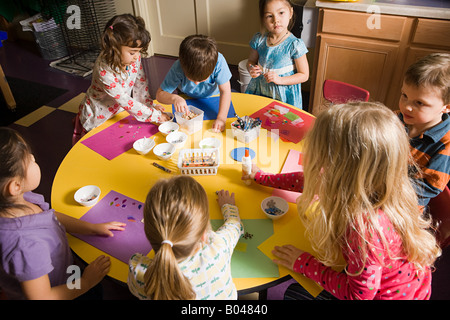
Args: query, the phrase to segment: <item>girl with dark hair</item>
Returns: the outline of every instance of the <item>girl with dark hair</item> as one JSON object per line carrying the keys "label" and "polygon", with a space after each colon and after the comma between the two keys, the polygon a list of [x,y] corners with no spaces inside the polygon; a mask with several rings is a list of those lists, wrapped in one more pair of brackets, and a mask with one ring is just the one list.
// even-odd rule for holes
{"label": "girl with dark hair", "polygon": [[[68,267],[74,264],[72,255],[67,241],[66,232],[107,236],[112,236],[111,230],[123,230],[124,224],[117,222],[111,222],[99,224],[91,224],[54,211],[45,201],[43,196],[32,192],[40,183],[41,173],[29,146],[17,132],[9,128],[1,127],[0,134],[0,285],[7,298],[12,300],[21,299],[43,299],[60,300],[73,299],[86,293],[97,285],[109,271],[110,261],[108,257],[100,256],[86,267],[80,279],[79,287],[72,289],[67,285],[68,280],[72,273],[68,273]],[[90,297],[96,296],[90,291]],[[96,295],[99,299],[102,295]]]}
{"label": "girl with dark hair", "polygon": [[101,52],[95,63],[92,76],[92,83],[86,93],[85,97],[80,105],[80,109],[75,123],[74,142],[87,132],[97,127],[119,112],[125,110],[138,120],[144,122],[160,123],[169,120],[170,116],[163,112],[164,108],[159,105],[154,105],[150,95],[146,76],[142,65],[141,56],[145,56],[151,39],[149,32],[145,28],[145,23],[141,17],[136,17],[130,14],[122,14],[114,17],[107,22],[103,34],[101,46]]}

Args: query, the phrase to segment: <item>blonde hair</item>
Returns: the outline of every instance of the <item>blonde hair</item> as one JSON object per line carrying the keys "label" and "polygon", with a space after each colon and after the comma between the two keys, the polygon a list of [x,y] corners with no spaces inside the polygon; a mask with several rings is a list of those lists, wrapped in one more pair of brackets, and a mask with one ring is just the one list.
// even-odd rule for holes
{"label": "blonde hair", "polygon": [[378,208],[383,211],[402,240],[404,257],[421,269],[431,266],[440,253],[435,237],[429,232],[430,222],[423,217],[419,208],[417,196],[408,175],[408,165],[411,161],[409,141],[404,128],[396,115],[384,105],[377,103],[356,102],[333,106],[317,116],[313,129],[309,132],[305,141],[304,192],[297,202],[300,217],[304,223],[317,257],[324,264],[330,266],[338,264],[342,248],[348,247],[347,233],[354,228],[360,236],[360,253],[364,267],[368,249],[366,236],[370,233],[378,233],[385,248],[390,248],[377,222]]}
{"label": "blonde hair", "polygon": [[[146,293],[152,300],[184,300],[195,299],[196,295],[189,280],[184,276],[177,264],[190,256],[199,245],[202,236],[210,226],[209,222],[208,199],[202,186],[193,178],[186,176],[178,176],[171,179],[158,181],[148,193],[144,207],[144,225],[145,233],[155,252],[154,257],[144,276]],[[161,244],[165,240],[171,241],[173,248],[169,243]]]}

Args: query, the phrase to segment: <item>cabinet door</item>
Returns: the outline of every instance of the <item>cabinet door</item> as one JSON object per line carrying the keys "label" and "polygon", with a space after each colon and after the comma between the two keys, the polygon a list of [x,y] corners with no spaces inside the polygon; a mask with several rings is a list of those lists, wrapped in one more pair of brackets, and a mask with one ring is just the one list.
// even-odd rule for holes
{"label": "cabinet door", "polygon": [[193,34],[202,34],[214,37],[218,44],[219,50],[225,57],[230,64],[237,64],[242,60],[248,58],[249,48],[248,44],[253,34],[260,30],[260,22],[258,8],[258,0],[229,0],[225,1],[219,0],[134,0],[136,14],[143,17],[152,36],[151,49],[151,54],[160,54],[174,56],[178,56],[179,45],[186,36]]}
{"label": "cabinet door", "polygon": [[385,103],[391,78],[394,71],[399,48],[399,44],[394,44],[378,41],[362,39],[351,39],[347,37],[337,36],[320,35],[318,38],[319,55],[317,61],[317,68],[314,89],[312,113],[316,115],[325,107],[323,96],[323,82],[327,79],[332,79],[352,84],[363,88],[369,91],[371,100]]}
{"label": "cabinet door", "polygon": [[137,14],[145,20],[147,29],[150,31],[152,39],[150,49],[151,54],[158,54],[174,56],[178,56],[179,48],[180,43],[186,36],[197,33],[195,0],[135,0],[135,9]]}
{"label": "cabinet door", "polygon": [[258,0],[197,0],[196,3],[198,33],[205,34],[214,37],[218,44],[219,50],[225,57],[228,63],[237,65],[242,60],[248,58],[250,48],[249,42],[254,34],[260,30],[260,24],[258,4]]}

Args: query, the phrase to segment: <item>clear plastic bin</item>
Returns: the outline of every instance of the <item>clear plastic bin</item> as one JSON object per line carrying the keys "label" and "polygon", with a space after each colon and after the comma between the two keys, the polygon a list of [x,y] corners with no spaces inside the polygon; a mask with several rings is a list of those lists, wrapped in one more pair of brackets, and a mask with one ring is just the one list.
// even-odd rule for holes
{"label": "clear plastic bin", "polygon": [[188,134],[192,134],[193,133],[201,130],[203,126],[203,123],[204,111],[193,106],[188,106],[190,111],[198,115],[194,118],[189,120],[183,118],[183,113],[177,112],[175,112],[175,116],[176,122],[181,126],[179,127],[185,130],[186,130]]}
{"label": "clear plastic bin", "polygon": [[235,127],[234,124],[238,122],[236,121],[231,124],[231,125],[233,137],[237,139],[239,141],[246,143],[248,143],[259,137],[260,130],[261,128],[261,124],[247,131],[244,131]]}

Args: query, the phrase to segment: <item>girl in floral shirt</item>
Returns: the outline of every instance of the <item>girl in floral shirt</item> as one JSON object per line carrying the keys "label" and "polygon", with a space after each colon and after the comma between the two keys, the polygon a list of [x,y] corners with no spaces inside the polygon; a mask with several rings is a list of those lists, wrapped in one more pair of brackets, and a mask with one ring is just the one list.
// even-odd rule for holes
{"label": "girl in floral shirt", "polygon": [[80,107],[75,126],[75,134],[79,136],[97,127],[119,112],[124,110],[133,115],[138,121],[160,123],[171,119],[167,114],[162,112],[164,108],[158,105],[154,105],[150,96],[147,82],[141,59],[141,54],[145,55],[150,41],[150,34],[145,28],[144,19],[128,14],[114,16],[106,25],[102,40],[102,50],[95,63],[92,76],[92,82]]}

